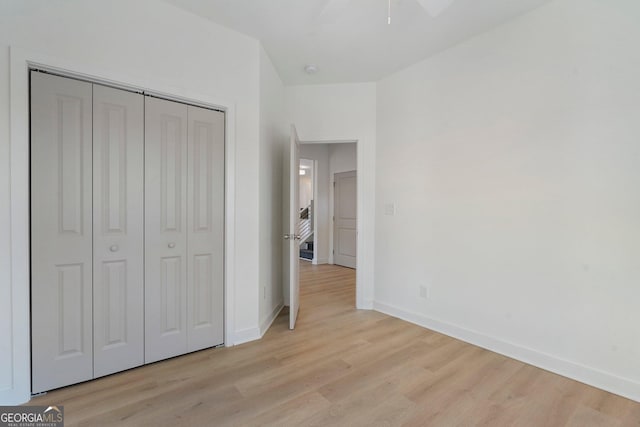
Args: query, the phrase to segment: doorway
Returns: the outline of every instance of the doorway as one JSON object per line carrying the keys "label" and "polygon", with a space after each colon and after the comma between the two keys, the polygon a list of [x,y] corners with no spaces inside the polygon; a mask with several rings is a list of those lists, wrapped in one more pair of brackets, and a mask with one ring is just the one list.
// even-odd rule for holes
{"label": "doorway", "polygon": [[[300,145],[299,184],[300,193],[301,225],[308,212],[313,226],[313,234],[308,240],[302,240],[301,246],[300,271],[302,288],[307,283],[329,283],[332,275],[342,268],[348,268],[352,270],[351,274],[357,275],[357,240],[358,208],[357,185],[357,142],[308,142],[302,141]],[[306,250],[312,252],[311,263],[308,259],[309,254]],[[355,294],[352,300],[355,306]],[[308,198],[310,189],[312,197]]]}

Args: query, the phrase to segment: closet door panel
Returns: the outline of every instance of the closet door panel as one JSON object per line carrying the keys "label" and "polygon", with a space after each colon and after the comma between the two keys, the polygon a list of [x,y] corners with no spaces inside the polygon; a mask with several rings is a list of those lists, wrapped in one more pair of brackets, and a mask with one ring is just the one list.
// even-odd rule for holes
{"label": "closet door panel", "polygon": [[31,231],[32,271],[31,283],[32,295],[32,392],[40,392],[87,380],[93,378],[92,322],[92,84],[36,72],[31,72]]}
{"label": "closet door panel", "polygon": [[145,362],[148,363],[185,353],[187,348],[187,106],[179,103],[147,97],[145,101]]}
{"label": "closet door panel", "polygon": [[144,199],[144,99],[142,95],[94,84],[93,97],[93,193],[94,269],[94,376],[99,377],[138,366],[144,363]]}
{"label": "closet door panel", "polygon": [[187,268],[188,286],[188,350],[193,351],[222,344],[224,340],[223,329],[224,234],[224,113],[196,107],[188,106],[188,135],[189,148],[188,153],[188,237],[188,264]]}

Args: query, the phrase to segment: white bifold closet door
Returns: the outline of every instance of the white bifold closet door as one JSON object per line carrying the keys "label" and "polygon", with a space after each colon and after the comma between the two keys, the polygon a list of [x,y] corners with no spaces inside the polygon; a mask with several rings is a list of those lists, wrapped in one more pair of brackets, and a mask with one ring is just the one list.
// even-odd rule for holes
{"label": "white bifold closet door", "polygon": [[106,375],[144,364],[144,202],[143,198],[144,172],[144,97],[140,94],[94,85],[93,94],[93,268],[94,377]]}
{"label": "white bifold closet door", "polygon": [[145,362],[148,363],[223,343],[223,302],[224,148],[224,117],[223,113],[165,100],[147,97],[145,103],[145,352]]}
{"label": "white bifold closet door", "polygon": [[149,363],[186,352],[187,345],[186,314],[186,282],[187,274],[186,249],[187,143],[187,105],[146,97],[145,102],[145,291],[145,362]]}
{"label": "white bifold closet door", "polygon": [[31,150],[32,350],[32,392],[40,392],[95,378],[144,364],[223,343],[224,183],[224,113],[214,111],[68,78],[31,72]]}
{"label": "white bifold closet door", "polygon": [[87,380],[93,378],[92,245],[92,84],[40,73],[31,73],[31,174],[32,340],[32,392],[39,392]]}
{"label": "white bifold closet door", "polygon": [[34,392],[52,389],[130,368],[143,364],[143,279],[143,170],[144,164],[143,99],[141,95],[67,78],[33,72],[32,76],[31,195],[32,251],[32,363]]}
{"label": "white bifold closet door", "polygon": [[224,308],[223,304],[224,256],[224,113],[192,106],[188,106],[188,161],[187,232],[188,236],[187,263],[187,305],[188,351],[195,351],[224,343],[223,324]]}

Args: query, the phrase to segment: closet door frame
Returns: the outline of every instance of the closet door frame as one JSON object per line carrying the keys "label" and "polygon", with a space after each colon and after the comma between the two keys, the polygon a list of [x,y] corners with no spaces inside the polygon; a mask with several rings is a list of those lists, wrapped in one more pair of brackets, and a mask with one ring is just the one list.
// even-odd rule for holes
{"label": "closet door frame", "polygon": [[142,77],[129,75],[125,71],[109,70],[83,60],[70,60],[40,53],[10,45],[9,53],[10,63],[10,155],[10,208],[11,238],[9,263],[11,268],[10,284],[11,300],[7,303],[11,310],[11,328],[6,333],[11,342],[12,357],[2,367],[11,378],[10,383],[0,390],[0,399],[7,404],[18,404],[28,402],[31,397],[31,381],[30,268],[30,207],[29,194],[30,164],[29,156],[30,144],[29,127],[29,74],[32,69],[51,72],[66,77],[76,78],[123,89],[141,91],[165,98],[223,111],[225,115],[225,265],[224,291],[225,345],[230,346],[247,341],[247,337],[235,333],[235,305],[234,290],[236,271],[235,198],[235,125],[236,120],[235,101],[198,92],[197,99],[193,98],[193,92],[170,85],[152,75]]}

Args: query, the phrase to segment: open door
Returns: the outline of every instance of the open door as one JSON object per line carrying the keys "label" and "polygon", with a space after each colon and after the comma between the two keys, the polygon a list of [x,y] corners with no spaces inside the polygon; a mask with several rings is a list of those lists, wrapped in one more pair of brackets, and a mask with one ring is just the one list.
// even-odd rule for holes
{"label": "open door", "polygon": [[299,282],[299,261],[300,245],[299,226],[300,222],[299,201],[299,141],[296,130],[294,125],[291,126],[289,176],[290,180],[289,197],[289,224],[287,233],[283,237],[290,242],[287,246],[289,253],[289,290],[290,308],[290,329],[294,329],[299,308],[299,295],[300,291]]}

